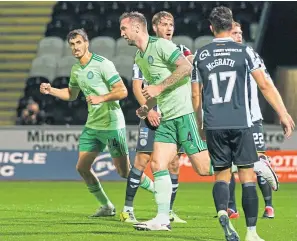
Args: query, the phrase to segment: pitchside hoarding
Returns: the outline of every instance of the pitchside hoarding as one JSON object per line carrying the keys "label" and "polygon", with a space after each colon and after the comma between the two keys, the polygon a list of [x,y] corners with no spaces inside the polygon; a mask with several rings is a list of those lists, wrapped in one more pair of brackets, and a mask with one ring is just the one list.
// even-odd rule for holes
{"label": "pitchside hoarding", "polygon": [[[23,127],[18,127],[0,128],[0,148],[3,150],[35,150],[58,151],[73,151],[78,150],[78,145],[79,137],[83,128],[82,126],[74,126],[70,127],[64,126],[27,126]],[[290,139],[285,138],[281,129],[280,126],[268,125],[264,126],[265,131],[263,136],[259,136],[259,141],[264,140],[269,150],[297,150],[297,131],[294,132]],[[128,146],[130,150],[134,150],[137,143],[137,126],[127,126],[126,134]]]}
{"label": "pitchside hoarding", "polygon": [[[0,180],[82,180],[75,168],[78,156],[78,151],[22,151],[18,150],[14,151],[8,150],[0,151]],[[279,177],[280,182],[297,182],[297,151],[269,151],[268,153],[271,157],[273,167]],[[119,176],[116,171],[109,153],[101,153],[96,159],[93,165],[93,168],[96,175],[100,180],[113,181],[124,181],[124,179]],[[214,177],[201,177],[194,172],[190,162],[186,155],[182,155],[180,159],[180,174],[179,178],[180,182],[210,182],[214,181]],[[145,173],[153,179],[149,165]],[[130,151],[130,159],[134,161],[135,151]]]}
{"label": "pitchside hoarding", "polygon": [[[0,152],[0,180],[82,180],[76,170],[76,164],[78,157],[78,151],[21,151],[19,150],[15,151],[5,150]],[[102,153],[94,160],[93,169],[97,177],[101,180],[115,181],[124,180],[117,173],[109,153]],[[135,152],[130,153],[131,159],[134,159]]]}
{"label": "pitchside hoarding", "polygon": [[[78,151],[78,146],[79,138],[83,128],[83,126],[74,126],[70,127],[64,126],[29,126],[21,127],[16,127],[4,128],[0,128],[0,148],[4,150],[35,150],[58,151]],[[126,131],[127,140],[129,149],[135,148],[137,140],[137,126],[127,126]]]}

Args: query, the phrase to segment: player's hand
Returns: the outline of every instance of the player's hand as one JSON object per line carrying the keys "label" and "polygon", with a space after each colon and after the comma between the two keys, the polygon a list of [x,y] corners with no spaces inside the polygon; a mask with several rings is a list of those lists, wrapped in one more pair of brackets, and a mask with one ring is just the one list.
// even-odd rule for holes
{"label": "player's hand", "polygon": [[160,116],[161,118],[160,114],[156,111],[152,109],[152,110],[149,111],[147,115],[147,118],[149,122],[152,126],[157,127],[160,125]]}
{"label": "player's hand", "polygon": [[141,106],[139,109],[136,110],[136,115],[141,119],[145,119],[147,116],[149,111],[148,110],[148,106],[146,105]]}
{"label": "player's hand", "polygon": [[143,88],[142,92],[143,96],[147,99],[150,99],[155,97],[161,94],[162,90],[161,86],[155,85],[150,85],[152,86],[148,86],[144,88]]}
{"label": "player's hand", "polygon": [[49,94],[51,89],[51,84],[47,83],[41,83],[40,88],[40,92],[43,94]]}
{"label": "player's hand", "polygon": [[97,105],[103,102],[103,100],[102,96],[87,96],[86,99],[87,102],[92,105]]}
{"label": "player's hand", "polygon": [[280,117],[280,123],[282,126],[284,133],[284,135],[288,138],[292,133],[295,127],[295,124],[291,116],[289,115],[291,114],[286,113],[285,115]]}

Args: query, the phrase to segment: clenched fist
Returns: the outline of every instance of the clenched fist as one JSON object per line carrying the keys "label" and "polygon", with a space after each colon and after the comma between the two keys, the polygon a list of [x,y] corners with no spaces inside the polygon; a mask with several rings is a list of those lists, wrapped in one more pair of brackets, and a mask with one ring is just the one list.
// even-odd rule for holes
{"label": "clenched fist", "polygon": [[40,92],[43,94],[49,94],[51,89],[51,84],[47,83],[41,83],[40,88]]}

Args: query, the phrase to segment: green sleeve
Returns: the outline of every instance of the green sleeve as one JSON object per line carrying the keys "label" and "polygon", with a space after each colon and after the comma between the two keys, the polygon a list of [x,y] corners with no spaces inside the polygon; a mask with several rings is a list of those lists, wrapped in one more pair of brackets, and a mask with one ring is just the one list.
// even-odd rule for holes
{"label": "green sleeve", "polygon": [[114,65],[113,62],[112,62],[108,60],[104,60],[102,63],[102,69],[101,67],[102,75],[103,79],[107,82],[109,86],[111,86],[121,80],[121,78]]}
{"label": "green sleeve", "polygon": [[180,55],[182,55],[181,51],[180,51],[174,43],[168,40],[160,38],[159,40],[158,38],[157,49],[158,53],[161,55],[162,59],[163,59],[171,64],[174,64]]}
{"label": "green sleeve", "polygon": [[75,70],[74,65],[71,70],[69,85],[69,88],[79,88],[78,81],[77,83],[76,75],[74,73],[74,68]]}

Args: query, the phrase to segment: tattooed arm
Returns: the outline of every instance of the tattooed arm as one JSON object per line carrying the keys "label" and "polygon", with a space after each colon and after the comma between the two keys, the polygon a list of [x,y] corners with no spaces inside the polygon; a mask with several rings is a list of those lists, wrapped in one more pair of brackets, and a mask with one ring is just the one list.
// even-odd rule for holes
{"label": "tattooed arm", "polygon": [[177,67],[175,71],[173,71],[172,75],[167,78],[161,83],[159,84],[161,88],[161,92],[162,92],[167,88],[175,84],[182,79],[187,76],[191,76],[192,66],[191,64],[184,55],[180,55],[176,61],[175,63]]}
{"label": "tattooed arm", "polygon": [[157,85],[153,86],[153,85],[147,87],[142,90],[142,92],[146,99],[154,98],[155,97],[159,95],[166,89],[177,83],[177,82],[181,80],[185,77],[191,75],[192,67],[191,63],[190,63],[184,55],[180,55],[175,62],[176,66],[177,66],[176,70],[172,72],[172,74],[161,83]]}

